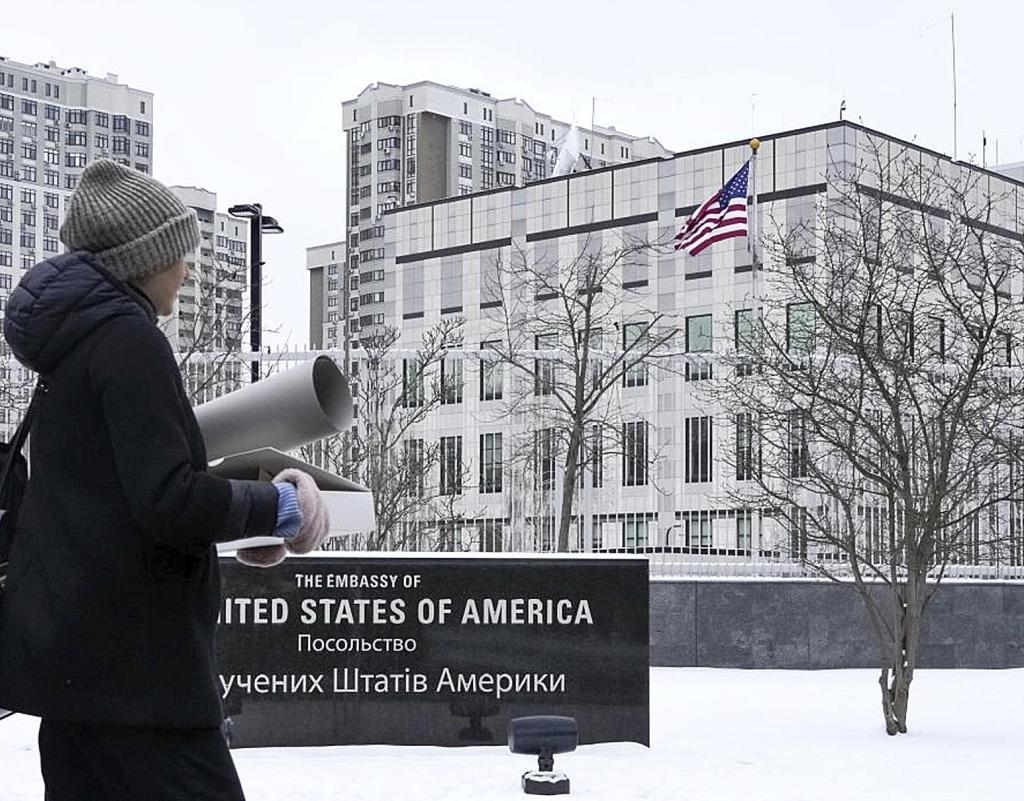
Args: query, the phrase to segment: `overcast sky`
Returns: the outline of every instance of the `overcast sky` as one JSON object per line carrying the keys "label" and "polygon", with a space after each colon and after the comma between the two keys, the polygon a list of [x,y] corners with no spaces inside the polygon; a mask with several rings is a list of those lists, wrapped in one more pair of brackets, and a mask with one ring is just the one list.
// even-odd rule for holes
{"label": "overcast sky", "polygon": [[265,238],[267,325],[277,328],[264,342],[303,346],[308,340],[308,286],[305,247],[344,238],[344,154],[340,104],[373,82],[407,83],[422,80],[482,88],[496,97],[516,96],[559,119],[589,123],[591,98],[596,96],[596,121],[638,135],[653,135],[671,149],[682,150],[834,120],[845,97],[847,118],[952,155],[953,148],[950,12],[955,13],[960,158],[981,157],[982,129],[988,133],[988,163],[1003,162],[1024,161],[1024,109],[1019,88],[1024,2],[982,0],[949,7],[919,0],[724,2],[591,2],[375,0],[175,0],[167,2],[94,0],[11,2],[4,3],[0,55],[25,63],[54,60],[62,67],[78,66],[95,75],[117,74],[121,82],[154,93],[154,174],[165,183],[201,186],[216,192],[222,210],[232,203],[258,201],[283,224],[287,233]]}

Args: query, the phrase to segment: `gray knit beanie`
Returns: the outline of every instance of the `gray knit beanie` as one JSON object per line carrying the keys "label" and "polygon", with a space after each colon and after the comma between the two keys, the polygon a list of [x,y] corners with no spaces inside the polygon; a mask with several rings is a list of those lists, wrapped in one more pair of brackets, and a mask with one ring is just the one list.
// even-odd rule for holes
{"label": "gray knit beanie", "polygon": [[93,253],[105,268],[121,280],[136,282],[173,264],[195,249],[201,239],[195,214],[164,185],[145,174],[107,159],[100,159],[90,164],[82,174],[60,232],[60,239],[71,250],[84,250]]}

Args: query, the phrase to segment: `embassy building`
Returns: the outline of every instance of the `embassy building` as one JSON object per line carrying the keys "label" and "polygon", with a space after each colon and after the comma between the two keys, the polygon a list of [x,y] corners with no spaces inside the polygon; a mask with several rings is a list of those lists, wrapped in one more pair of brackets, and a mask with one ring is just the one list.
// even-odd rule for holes
{"label": "embassy building", "polygon": [[[542,378],[526,375],[530,385],[523,393],[523,376],[488,357],[489,344],[506,336],[508,322],[494,289],[503,264],[514,274],[517,264],[566,266],[584,254],[613,253],[625,241],[661,242],[667,245],[623,260],[613,283],[619,295],[614,318],[595,321],[606,334],[606,349],[658,313],[678,332],[674,350],[685,351],[686,371],[632,370],[608,395],[619,437],[609,440],[594,430],[574,501],[571,549],[583,551],[666,548],[680,553],[742,558],[787,557],[784,543],[756,513],[731,508],[722,499],[737,477],[723,453],[736,447],[735,431],[721,423],[698,393],[702,356],[734,347],[738,316],[748,309],[757,287],[747,237],[720,241],[695,257],[671,249],[672,237],[692,212],[735,174],[752,153],[748,139],[545,180],[398,208],[383,215],[383,322],[399,328],[406,386],[440,377],[417,378],[414,359],[424,333],[446,319],[463,318],[464,348],[450,353],[439,370],[457,389],[446,388],[438,409],[410,433],[414,453],[437,442],[439,458],[423,480],[441,494],[456,495],[463,520],[456,525],[464,547],[485,550],[552,550],[559,517],[564,454],[536,397],[525,407],[516,399],[545,393]],[[826,172],[830,164],[855,164],[873,148],[907,148],[913,156],[956,167],[948,157],[846,121],[763,136],[756,160],[757,229],[819,224],[827,193]],[[997,172],[981,170],[991,189],[1011,193],[1024,209],[1024,184]],[[529,299],[536,319],[560,299],[538,295]],[[530,359],[541,360],[545,349],[567,346],[538,337]],[[1005,220],[1006,229],[1022,230],[1015,220]]]}

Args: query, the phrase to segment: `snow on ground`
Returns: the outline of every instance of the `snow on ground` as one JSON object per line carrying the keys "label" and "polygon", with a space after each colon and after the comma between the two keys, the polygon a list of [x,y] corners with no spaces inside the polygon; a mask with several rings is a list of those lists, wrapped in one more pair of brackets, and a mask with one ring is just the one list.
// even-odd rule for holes
{"label": "snow on ground", "polygon": [[[869,801],[898,797],[903,801],[1002,801],[1020,796],[1020,756],[1024,750],[1024,670],[986,671],[918,671],[911,689],[910,735],[889,738],[882,730],[878,687],[874,671],[759,671],[654,668],[651,685],[651,750],[630,743],[583,746],[576,753],[556,757],[556,767],[571,776],[573,797],[604,801],[643,799],[658,801]],[[518,776],[536,764],[497,746],[464,748],[350,746],[346,747],[241,749],[233,752],[249,801],[505,801],[523,798]],[[42,801],[35,741],[37,720],[15,715],[0,722],[0,798],[4,801]]]}

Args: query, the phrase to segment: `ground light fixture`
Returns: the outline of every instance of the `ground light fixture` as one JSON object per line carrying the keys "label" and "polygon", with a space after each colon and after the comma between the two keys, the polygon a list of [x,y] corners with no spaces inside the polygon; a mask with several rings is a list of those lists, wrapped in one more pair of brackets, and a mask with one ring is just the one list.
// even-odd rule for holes
{"label": "ground light fixture", "polygon": [[536,755],[538,759],[538,770],[524,773],[521,780],[522,789],[526,794],[541,795],[551,795],[570,794],[570,779],[563,773],[554,771],[553,755],[575,751],[578,743],[578,732],[576,718],[564,716],[538,715],[510,719],[508,729],[508,745],[512,753]]}

